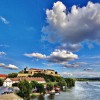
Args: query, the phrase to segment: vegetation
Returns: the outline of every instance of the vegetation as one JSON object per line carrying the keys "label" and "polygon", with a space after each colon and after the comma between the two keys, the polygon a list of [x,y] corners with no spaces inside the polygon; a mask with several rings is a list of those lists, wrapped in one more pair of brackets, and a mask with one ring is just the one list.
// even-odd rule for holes
{"label": "vegetation", "polygon": [[24,80],[22,82],[21,80],[18,84],[19,89],[20,89],[18,93],[18,95],[22,97],[26,100],[30,100],[31,87],[28,81]]}
{"label": "vegetation", "polygon": [[75,86],[75,79],[70,78],[66,78],[65,80],[67,84],[67,87],[71,87]]}
{"label": "vegetation", "polygon": [[39,82],[33,81],[32,80],[30,84],[32,89],[36,87],[38,83]]}
{"label": "vegetation", "polygon": [[37,92],[41,93],[40,94],[44,92],[45,91],[44,88],[43,84],[38,84],[36,85],[37,91]]}
{"label": "vegetation", "polygon": [[3,79],[0,79],[0,86],[3,86]]}
{"label": "vegetation", "polygon": [[9,75],[8,73],[8,78],[13,78],[17,77],[18,74],[16,73],[10,73]]}
{"label": "vegetation", "polygon": [[31,97],[32,99],[36,97],[38,95],[32,94]]}
{"label": "vegetation", "polygon": [[41,77],[45,79],[47,83],[48,82],[55,82],[56,80],[56,78],[54,76],[45,74],[43,73],[36,73],[31,77]]}
{"label": "vegetation", "polygon": [[51,83],[47,83],[47,90],[50,91],[53,89],[53,84]]}
{"label": "vegetation", "polygon": [[76,78],[77,81],[100,81],[100,78],[98,76],[97,78],[95,77],[93,78]]}

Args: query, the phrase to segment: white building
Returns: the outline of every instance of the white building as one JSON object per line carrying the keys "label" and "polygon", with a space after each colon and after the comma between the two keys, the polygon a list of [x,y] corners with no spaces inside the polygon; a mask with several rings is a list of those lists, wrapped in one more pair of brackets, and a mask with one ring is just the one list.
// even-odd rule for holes
{"label": "white building", "polygon": [[44,78],[37,77],[39,78],[31,77],[20,78],[16,77],[18,78],[8,78],[4,81],[3,85],[4,87],[9,86],[7,87],[12,87],[13,82],[14,83],[17,83],[21,81],[19,80],[26,80],[30,83],[32,81],[37,81],[39,83],[46,83],[46,81],[44,79]]}
{"label": "white building", "polygon": [[8,78],[4,81],[3,85],[4,87],[9,86],[7,87],[12,87],[13,82],[14,83],[18,83],[19,81],[19,79],[17,78]]}

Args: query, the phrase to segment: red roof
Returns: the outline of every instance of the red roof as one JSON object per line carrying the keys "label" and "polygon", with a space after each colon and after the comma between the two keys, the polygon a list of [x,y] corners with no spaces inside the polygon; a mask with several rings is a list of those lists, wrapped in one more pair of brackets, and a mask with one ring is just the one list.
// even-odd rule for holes
{"label": "red roof", "polygon": [[28,70],[42,70],[40,71],[44,70],[42,69],[31,68]]}
{"label": "red roof", "polygon": [[44,78],[38,77],[24,77],[22,78],[9,78],[13,81],[17,81],[24,80],[24,79],[28,81],[38,81],[36,82],[41,81],[45,81]]}
{"label": "red roof", "polygon": [[7,75],[5,74],[0,74],[0,77],[7,77]]}

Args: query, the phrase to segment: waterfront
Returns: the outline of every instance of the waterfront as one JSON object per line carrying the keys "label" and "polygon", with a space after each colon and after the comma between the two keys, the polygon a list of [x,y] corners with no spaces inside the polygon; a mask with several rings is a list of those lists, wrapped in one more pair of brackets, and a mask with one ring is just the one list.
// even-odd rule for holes
{"label": "waterfront", "polygon": [[68,88],[66,92],[61,92],[60,95],[52,96],[47,96],[43,97],[43,96],[38,97],[35,99],[32,100],[100,100],[100,82],[89,82],[88,84],[85,82],[76,82],[76,86],[73,88],[69,89]]}

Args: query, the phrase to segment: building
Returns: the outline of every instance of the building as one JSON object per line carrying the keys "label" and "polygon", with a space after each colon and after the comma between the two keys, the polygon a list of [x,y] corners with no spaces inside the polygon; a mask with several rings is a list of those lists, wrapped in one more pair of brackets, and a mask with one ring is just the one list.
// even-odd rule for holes
{"label": "building", "polygon": [[59,74],[53,70],[49,69],[45,70],[44,69],[44,73],[48,75],[59,76],[61,75]]}
{"label": "building", "polygon": [[2,79],[6,79],[7,77],[7,75],[5,74],[0,74],[0,78]]}
{"label": "building", "polygon": [[13,82],[14,83],[18,83],[22,80],[27,80],[30,84],[31,81],[35,81],[39,83],[45,83],[47,82],[43,79],[45,78],[37,77],[39,78],[33,77],[26,77],[20,78],[16,77],[18,78],[8,78],[4,81],[3,85],[4,87],[9,86],[7,87],[12,87]]}
{"label": "building", "polygon": [[25,69],[19,73],[18,72],[18,77],[26,77],[34,75],[36,73],[43,73],[48,75],[59,76],[61,75],[59,74],[53,70],[49,69],[45,70],[41,69],[31,68],[30,69],[26,71]]}

